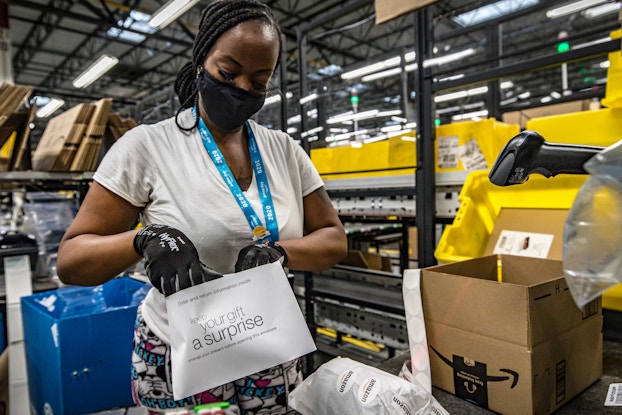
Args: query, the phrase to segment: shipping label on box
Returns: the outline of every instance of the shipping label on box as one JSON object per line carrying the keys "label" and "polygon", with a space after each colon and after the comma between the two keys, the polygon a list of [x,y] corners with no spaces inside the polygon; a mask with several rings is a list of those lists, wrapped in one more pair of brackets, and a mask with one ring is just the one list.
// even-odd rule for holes
{"label": "shipping label on box", "polygon": [[536,208],[501,208],[498,215],[483,255],[496,254],[503,254],[527,256],[560,260],[562,259],[563,238],[563,231],[568,209]]}
{"label": "shipping label on box", "polygon": [[498,238],[495,246],[493,250],[493,254],[504,254],[528,256],[542,258],[547,258],[551,245],[553,241],[554,235],[550,234],[531,233],[514,231],[502,230]]}

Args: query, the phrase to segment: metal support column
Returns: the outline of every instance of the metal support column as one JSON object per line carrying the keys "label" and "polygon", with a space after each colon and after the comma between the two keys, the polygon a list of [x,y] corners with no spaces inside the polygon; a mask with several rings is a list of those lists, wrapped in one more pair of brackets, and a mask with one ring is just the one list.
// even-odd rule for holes
{"label": "metal support column", "polygon": [[434,253],[436,240],[435,235],[435,201],[436,195],[435,182],[434,143],[435,138],[432,89],[432,76],[427,76],[423,64],[424,58],[430,54],[427,49],[430,44],[429,39],[428,17],[427,8],[423,8],[416,11],[414,24],[416,61],[418,68],[415,72],[415,88],[417,104],[417,165],[415,177],[416,211],[416,222],[418,230],[418,267],[422,268],[436,264]]}
{"label": "metal support column", "polygon": [[[491,24],[486,27],[486,39],[488,44],[487,51],[487,57],[488,61],[497,62],[500,64],[499,59],[501,52],[501,46],[500,39],[502,35],[502,25]],[[486,103],[488,111],[488,116],[499,120],[501,119],[500,104],[500,81],[497,79],[492,79],[487,83],[488,89],[486,97]]]}
{"label": "metal support column", "polygon": [[327,122],[328,116],[327,110],[328,106],[328,97],[326,93],[326,88],[323,84],[318,92],[319,96],[317,100],[318,122],[318,127],[321,127],[323,129],[317,134],[319,142],[324,142],[329,132],[329,126]]}
{"label": "metal support column", "polygon": [[410,114],[408,103],[408,98],[409,94],[408,89],[408,74],[406,70],[406,65],[405,52],[402,48],[401,55],[402,59],[400,64],[401,68],[400,79],[400,84],[401,89],[400,96],[400,104],[402,112],[402,117],[408,120],[406,121],[408,122],[412,121],[409,116]]}

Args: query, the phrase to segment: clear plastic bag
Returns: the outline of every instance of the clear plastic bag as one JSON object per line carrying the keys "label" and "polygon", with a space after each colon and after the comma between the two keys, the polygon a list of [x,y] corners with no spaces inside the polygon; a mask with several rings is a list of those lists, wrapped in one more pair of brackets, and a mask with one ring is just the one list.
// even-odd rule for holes
{"label": "clear plastic bag", "polygon": [[577,305],[581,308],[610,288],[622,281],[622,141],[619,141],[591,158],[583,167],[589,172],[590,176],[579,190],[565,222],[563,246],[563,264],[565,277],[572,295]]}

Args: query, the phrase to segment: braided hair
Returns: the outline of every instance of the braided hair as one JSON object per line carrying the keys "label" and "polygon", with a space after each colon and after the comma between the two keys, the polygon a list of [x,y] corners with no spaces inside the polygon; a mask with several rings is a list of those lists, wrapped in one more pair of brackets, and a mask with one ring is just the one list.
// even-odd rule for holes
{"label": "braided hair", "polygon": [[219,38],[228,30],[245,21],[259,19],[269,23],[277,33],[279,41],[279,55],[277,61],[277,67],[280,60],[282,45],[281,29],[274,15],[269,7],[257,0],[216,0],[210,4],[202,11],[199,26],[199,30],[194,42],[192,56],[192,60],[187,62],[178,72],[174,87],[181,105],[175,116],[177,127],[184,131],[192,131],[198,124],[198,114],[195,118],[194,124],[188,128],[181,126],[178,119],[180,113],[183,109],[198,105],[198,92],[195,69],[202,64],[206,56]]}

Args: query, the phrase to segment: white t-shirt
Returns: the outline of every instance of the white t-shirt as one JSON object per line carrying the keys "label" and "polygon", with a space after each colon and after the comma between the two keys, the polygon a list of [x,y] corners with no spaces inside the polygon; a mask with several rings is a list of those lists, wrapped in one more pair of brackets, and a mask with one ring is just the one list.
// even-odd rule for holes
{"label": "white t-shirt", "polygon": [[[178,130],[174,117],[152,125],[141,125],[129,131],[115,143],[107,153],[94,175],[94,180],[135,206],[143,209],[140,218],[143,225],[158,223],[179,229],[195,244],[202,262],[219,273],[232,273],[240,249],[252,243],[252,231],[245,216],[204,147],[197,128],[188,133]],[[303,197],[320,188],[324,184],[307,154],[291,137],[282,132],[268,129],[250,121],[266,171],[278,224],[280,241],[303,236]],[[164,296],[152,288],[144,301],[142,310],[146,323],[163,340],[169,343],[168,326]],[[254,173],[252,183],[244,194],[263,222],[263,212]],[[192,111],[186,110],[180,114],[179,121],[182,126],[193,125]]]}

